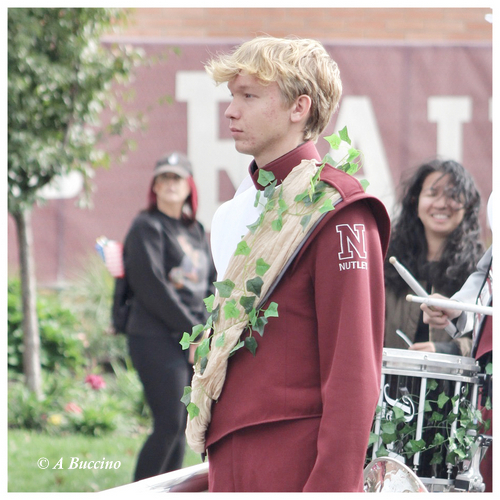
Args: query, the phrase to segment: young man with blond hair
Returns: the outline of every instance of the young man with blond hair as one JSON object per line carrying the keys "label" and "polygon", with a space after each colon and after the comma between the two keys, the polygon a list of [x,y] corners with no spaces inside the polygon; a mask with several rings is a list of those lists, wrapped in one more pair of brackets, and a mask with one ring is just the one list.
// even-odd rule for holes
{"label": "young man with blond hair", "polygon": [[[367,194],[355,178],[326,164],[319,176],[334,209],[313,217],[313,221],[301,227],[292,207],[285,213],[279,230],[264,216],[261,229],[253,235],[248,227],[266,211],[265,192],[258,174],[273,175],[284,204],[295,208],[296,196],[308,187],[322,160],[314,144],[337,108],[342,89],[338,66],[318,41],[304,39],[260,37],[243,44],[233,52],[213,59],[205,68],[217,84],[227,82],[232,99],[225,113],[237,151],[253,156],[248,175],[231,200],[220,207],[214,217],[211,230],[213,256],[220,281],[235,283],[234,290],[249,295],[246,287],[251,258],[261,257],[269,264],[258,299],[264,311],[273,303],[278,304],[278,317],[270,317],[261,336],[220,313],[215,325],[210,354],[196,363],[190,400],[199,408],[199,415],[188,418],[187,441],[195,451],[208,452],[210,491],[362,491],[364,461],[379,391],[384,329],[383,261],[389,234],[389,219],[381,201]],[[257,253],[244,257],[234,250],[240,242],[250,242]],[[235,349],[252,334],[258,338],[257,350]],[[215,296],[223,311],[228,298]]]}

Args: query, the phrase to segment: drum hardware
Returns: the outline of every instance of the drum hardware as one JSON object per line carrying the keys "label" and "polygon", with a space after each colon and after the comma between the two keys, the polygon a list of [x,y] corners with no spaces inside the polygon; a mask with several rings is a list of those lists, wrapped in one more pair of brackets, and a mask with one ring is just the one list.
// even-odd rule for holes
{"label": "drum hardware", "polygon": [[373,448],[369,450],[372,462],[383,459],[399,461],[408,467],[421,481],[428,491],[444,492],[461,491],[480,491],[482,480],[476,473],[484,453],[474,451],[482,447],[474,441],[477,425],[481,419],[477,406],[480,384],[479,372],[481,368],[474,359],[437,353],[427,353],[385,348],[383,354],[381,389],[370,442]]}
{"label": "drum hardware", "polygon": [[[408,388],[404,387],[398,388],[403,395],[401,401],[394,399],[390,398],[387,392],[389,384],[384,385],[384,399],[392,408],[397,407],[401,409],[405,414],[404,421],[409,422],[414,418],[415,410],[413,402],[409,396]],[[393,413],[393,411],[386,412],[386,418],[391,421]]]}
{"label": "drum hardware", "polygon": [[477,438],[471,448],[470,452],[471,458],[463,463],[463,472],[456,476],[455,485],[455,491],[476,492],[485,492],[485,486],[480,470],[480,463],[488,449],[492,443],[492,438],[493,437],[481,434]]}

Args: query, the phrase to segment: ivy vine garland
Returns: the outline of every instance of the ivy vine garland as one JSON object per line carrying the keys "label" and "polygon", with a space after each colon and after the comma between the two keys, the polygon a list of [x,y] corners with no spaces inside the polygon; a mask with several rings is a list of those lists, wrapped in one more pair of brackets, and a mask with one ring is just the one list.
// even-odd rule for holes
{"label": "ivy vine garland", "polygon": [[[228,279],[214,283],[219,297],[226,299],[222,308],[218,305],[214,307],[215,295],[203,299],[209,316],[205,324],[199,324],[193,327],[191,333],[184,332],[180,343],[183,350],[189,349],[192,344],[197,344],[194,356],[194,364],[199,373],[203,374],[207,365],[211,348],[224,346],[224,332],[216,331],[216,324],[222,313],[225,320],[233,319],[243,321],[245,325],[240,336],[240,340],[230,352],[230,357],[239,349],[246,348],[255,356],[258,344],[255,334],[263,336],[265,327],[270,318],[279,316],[277,302],[270,302],[266,310],[258,305],[261,300],[261,291],[264,284],[265,275],[270,266],[262,256],[255,261],[255,266],[244,265],[243,277],[244,289],[237,290],[235,283]],[[355,174],[362,165],[362,153],[353,147],[345,126],[338,134],[333,134],[325,138],[332,149],[338,150],[343,142],[349,146],[346,155],[337,163],[328,153],[310,180],[308,188],[293,199],[301,208],[292,213],[283,196],[283,185],[277,186],[277,180],[272,172],[259,170],[258,182],[265,190],[256,192],[255,207],[262,204],[263,210],[255,222],[247,226],[251,234],[256,236],[261,228],[266,215],[276,212],[271,224],[272,230],[279,232],[283,228],[283,214],[296,216],[304,231],[307,227],[315,210],[321,214],[334,210],[331,198],[325,198],[325,190],[329,185],[320,180],[321,172],[327,163],[351,175]],[[191,400],[192,386],[186,386],[181,400],[186,406],[190,418],[195,418],[199,413],[199,407]],[[237,246],[233,256],[249,257],[252,245],[242,239]],[[369,182],[362,179],[361,184],[365,190]],[[231,297],[237,293],[239,300]]]}
{"label": "ivy vine garland", "polygon": [[[391,407],[390,411],[384,411],[381,407],[377,406],[374,422],[380,420],[380,434],[371,431],[366,459],[367,464],[372,458],[372,447],[377,443],[381,443],[375,454],[375,459],[393,454],[400,456],[406,461],[418,453],[428,452],[433,454],[428,462],[428,466],[456,466],[460,462],[470,458],[471,448],[481,427],[486,431],[490,430],[491,421],[483,420],[481,412],[467,398],[469,387],[464,388],[463,393],[449,397],[444,390],[438,394],[436,399],[426,399],[430,394],[438,388],[438,381],[429,378],[424,409],[424,420],[425,424],[422,430],[424,438],[416,439],[416,422],[409,422],[405,420],[404,412],[396,406]],[[491,409],[491,399],[488,398],[485,408]],[[491,374],[491,364],[485,368],[487,373]],[[415,405],[418,406],[418,398],[416,398]]]}

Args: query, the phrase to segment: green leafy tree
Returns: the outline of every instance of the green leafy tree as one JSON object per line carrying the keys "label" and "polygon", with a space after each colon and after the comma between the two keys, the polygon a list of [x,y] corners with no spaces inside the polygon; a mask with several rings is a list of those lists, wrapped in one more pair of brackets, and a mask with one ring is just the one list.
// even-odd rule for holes
{"label": "green leafy tree", "polygon": [[[23,368],[27,387],[41,397],[40,354],[40,343],[36,310],[36,281],[34,267],[31,216],[33,205],[43,197],[40,189],[59,176],[75,171],[81,172],[84,180],[83,201],[89,201],[92,172],[98,166],[108,166],[110,160],[107,154],[99,145],[103,134],[121,134],[124,129],[136,124],[124,116],[119,105],[114,85],[127,83],[133,68],[141,59],[141,54],[126,47],[101,44],[101,35],[110,33],[126,21],[127,13],[121,9],[79,8],[9,8],[8,13],[8,209],[15,222],[19,244],[19,255],[23,302],[23,333],[24,351]],[[100,126],[100,116],[104,109],[112,114],[107,128]]]}

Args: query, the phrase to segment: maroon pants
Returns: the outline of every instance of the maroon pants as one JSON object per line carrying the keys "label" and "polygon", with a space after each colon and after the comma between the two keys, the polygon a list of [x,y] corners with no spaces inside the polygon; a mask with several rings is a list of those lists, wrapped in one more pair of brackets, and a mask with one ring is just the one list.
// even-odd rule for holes
{"label": "maroon pants", "polygon": [[316,445],[320,418],[308,418],[307,419],[284,421],[259,425],[245,428],[232,433],[208,447],[209,469],[209,491],[214,492],[301,492],[315,463],[317,452]]}

